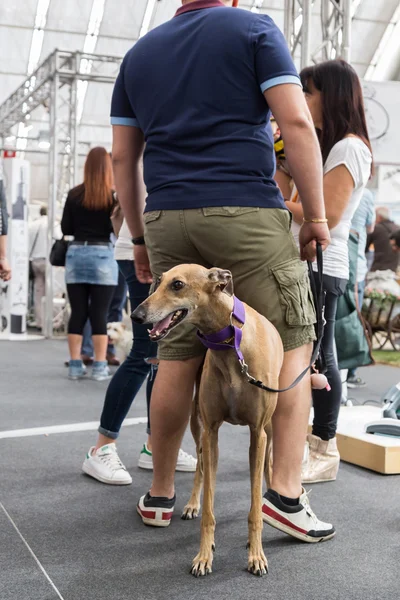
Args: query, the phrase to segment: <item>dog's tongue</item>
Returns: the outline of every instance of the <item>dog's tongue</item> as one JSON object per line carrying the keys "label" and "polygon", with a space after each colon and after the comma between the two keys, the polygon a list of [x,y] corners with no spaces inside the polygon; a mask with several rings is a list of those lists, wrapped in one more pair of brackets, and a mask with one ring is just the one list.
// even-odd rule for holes
{"label": "dog's tongue", "polygon": [[168,328],[172,320],[173,314],[174,313],[172,313],[162,320],[155,324],[153,328],[150,333],[154,335],[160,333],[164,330]]}

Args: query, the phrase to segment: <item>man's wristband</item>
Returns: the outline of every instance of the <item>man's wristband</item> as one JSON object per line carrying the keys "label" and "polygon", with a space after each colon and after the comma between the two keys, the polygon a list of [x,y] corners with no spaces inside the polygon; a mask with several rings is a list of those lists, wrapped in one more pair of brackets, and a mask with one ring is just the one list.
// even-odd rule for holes
{"label": "man's wristband", "polygon": [[328,221],[328,219],[326,218],[319,218],[307,219],[303,218],[303,222],[306,223],[314,223],[318,224],[319,223],[327,223]]}
{"label": "man's wristband", "polygon": [[144,245],[145,243],[144,235],[139,237],[133,238],[131,240],[133,245]]}

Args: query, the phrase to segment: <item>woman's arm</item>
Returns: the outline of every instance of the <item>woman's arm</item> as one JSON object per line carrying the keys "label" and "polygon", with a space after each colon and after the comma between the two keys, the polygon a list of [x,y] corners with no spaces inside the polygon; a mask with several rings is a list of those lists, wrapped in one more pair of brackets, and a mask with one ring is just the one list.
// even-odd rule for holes
{"label": "woman's arm", "polygon": [[[332,229],[338,225],[347,206],[354,189],[354,181],[347,168],[343,165],[339,165],[327,173],[323,179],[323,186],[326,217],[328,220],[329,229]],[[298,224],[302,224],[304,215],[301,202],[297,202],[285,201],[287,207],[293,215],[293,220]]]}
{"label": "woman's arm", "polygon": [[63,235],[73,236],[74,234],[73,220],[71,212],[71,208],[70,197],[68,196],[65,203],[61,223],[61,230]]}
{"label": "woman's arm", "polygon": [[324,177],[323,181],[325,208],[329,229],[332,229],[338,225],[348,204],[354,189],[354,180],[346,166],[339,165],[327,173]]}
{"label": "woman's arm", "polygon": [[284,201],[287,207],[292,214],[293,215],[293,219],[297,224],[302,225],[304,216],[304,214],[301,202]]}

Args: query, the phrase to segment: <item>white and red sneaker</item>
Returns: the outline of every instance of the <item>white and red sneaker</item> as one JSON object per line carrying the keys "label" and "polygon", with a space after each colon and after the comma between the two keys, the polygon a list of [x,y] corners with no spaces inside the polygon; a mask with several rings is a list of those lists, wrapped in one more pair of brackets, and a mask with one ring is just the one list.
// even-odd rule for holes
{"label": "white and red sneaker", "polygon": [[137,505],[137,512],[141,517],[144,524],[159,527],[166,527],[170,524],[172,516],[173,515],[176,496],[171,499],[164,497],[151,497],[149,492],[146,495],[141,497]]}
{"label": "white and red sneaker", "polygon": [[263,505],[262,509],[264,522],[279,530],[305,542],[314,543],[331,539],[335,534],[335,529],[331,524],[320,521],[312,510],[309,503],[308,494],[304,489],[299,499],[299,504],[294,506],[290,506],[284,503],[278,493],[273,490],[268,490],[263,499]]}

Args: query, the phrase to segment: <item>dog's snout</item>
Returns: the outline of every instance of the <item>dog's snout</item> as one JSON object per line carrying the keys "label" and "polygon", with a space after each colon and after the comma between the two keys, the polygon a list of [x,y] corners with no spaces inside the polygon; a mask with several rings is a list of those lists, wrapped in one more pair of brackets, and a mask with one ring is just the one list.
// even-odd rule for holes
{"label": "dog's snout", "polygon": [[140,305],[132,312],[131,317],[132,319],[135,323],[142,324],[146,323],[146,309],[141,305]]}

